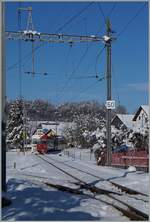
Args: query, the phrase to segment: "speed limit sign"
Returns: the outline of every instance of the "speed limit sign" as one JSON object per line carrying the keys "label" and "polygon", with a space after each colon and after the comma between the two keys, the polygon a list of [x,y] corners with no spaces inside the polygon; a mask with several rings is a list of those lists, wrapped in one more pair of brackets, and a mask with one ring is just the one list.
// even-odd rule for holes
{"label": "speed limit sign", "polygon": [[106,108],[109,109],[115,109],[115,100],[107,100],[106,103]]}

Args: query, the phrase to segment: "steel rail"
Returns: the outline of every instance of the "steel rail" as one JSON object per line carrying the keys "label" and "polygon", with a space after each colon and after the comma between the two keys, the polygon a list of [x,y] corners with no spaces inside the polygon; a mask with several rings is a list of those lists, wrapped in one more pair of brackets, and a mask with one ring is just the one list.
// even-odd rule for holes
{"label": "steel rail", "polygon": [[38,157],[54,167],[61,171],[72,178],[79,182],[80,182],[80,186],[83,188],[89,189],[92,189],[93,192],[94,190],[98,193],[101,194],[105,194],[109,193],[121,195],[122,194],[112,191],[108,190],[110,191],[104,189],[98,188],[94,186],[91,187],[91,185],[88,184],[84,181],[73,175],[69,173],[65,170],[64,170],[61,168],[50,162],[44,158],[38,155]]}
{"label": "steel rail", "polygon": [[113,186],[118,187],[122,191],[132,195],[137,194],[148,197],[148,195],[139,191],[137,191],[135,190],[121,185],[108,179],[103,178],[96,175],[92,173],[90,173],[84,170],[78,169],[80,168],[75,167],[63,162],[52,158],[53,157],[49,157],[45,156],[49,159],[52,159],[50,160],[56,161],[73,169],[75,169],[82,172],[88,174],[86,175],[94,176],[94,177],[103,181],[105,181],[110,182]]}
{"label": "steel rail", "polygon": [[[148,215],[143,212],[142,212],[126,203],[125,203],[122,201],[111,195],[115,195],[114,194],[109,192],[109,191],[102,192],[99,188],[94,187],[96,186],[92,186],[84,182],[85,184],[86,185],[82,184],[80,187],[76,188],[73,188],[66,186],[58,184],[55,184],[48,181],[44,181],[43,179],[51,179],[50,178],[42,177],[43,176],[32,175],[28,173],[20,172],[17,171],[17,176],[19,172],[20,177],[21,176],[27,176],[35,180],[36,182],[35,178],[37,179],[41,179],[43,180],[37,180],[40,182],[45,184],[46,185],[60,190],[79,195],[85,195],[91,198],[93,198],[97,200],[113,207],[123,213],[123,215],[124,215],[132,220],[146,220],[148,219]],[[107,199],[104,200],[95,195],[97,194],[106,195]],[[85,193],[84,190],[89,190],[91,191],[91,194],[89,194]],[[53,164],[56,168],[62,171],[61,168],[58,167]],[[50,164],[49,161],[45,160],[45,158],[42,158],[42,159]],[[115,200],[115,203],[112,203],[112,199]],[[120,204],[124,206],[123,207],[121,206],[120,208]],[[92,193],[95,196],[91,196]],[[116,195],[116,192],[115,194]]]}
{"label": "steel rail", "polygon": [[[145,213],[137,209],[122,201],[111,195],[109,194],[117,194],[117,195],[119,194],[114,192],[114,193],[107,190],[104,190],[100,188],[93,186],[95,185],[90,185],[87,183],[74,176],[61,168],[50,162],[44,158],[38,155],[38,157],[42,159],[44,161],[51,165],[75,179],[81,183],[81,187],[79,188],[83,189],[88,190],[95,194],[103,194],[105,195],[112,200],[112,199],[119,203],[115,204],[110,202],[101,200],[100,198],[95,198],[106,203],[112,206],[122,212],[124,215],[133,220],[148,220],[149,216]],[[126,207],[120,207],[120,203],[124,206]]]}

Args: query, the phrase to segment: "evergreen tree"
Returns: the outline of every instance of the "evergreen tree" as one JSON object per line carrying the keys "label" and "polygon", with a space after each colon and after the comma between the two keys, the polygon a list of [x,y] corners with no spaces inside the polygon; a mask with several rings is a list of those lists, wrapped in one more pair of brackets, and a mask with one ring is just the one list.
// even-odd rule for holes
{"label": "evergreen tree", "polygon": [[8,114],[8,118],[6,132],[7,132],[6,141],[7,144],[12,145],[21,149],[22,147],[23,149],[23,104],[22,100],[18,99],[12,103]]}

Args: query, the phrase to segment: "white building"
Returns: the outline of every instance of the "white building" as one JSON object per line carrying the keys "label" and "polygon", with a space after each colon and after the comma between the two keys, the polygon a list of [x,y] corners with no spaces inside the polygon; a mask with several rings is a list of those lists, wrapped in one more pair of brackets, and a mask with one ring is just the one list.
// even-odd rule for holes
{"label": "white building", "polygon": [[34,134],[36,130],[38,133],[42,132],[43,134],[43,130],[50,130],[50,129],[54,132],[59,136],[63,136],[64,132],[64,129],[67,127],[74,127],[74,123],[70,122],[62,122],[46,121],[30,121],[31,129],[32,127],[31,131],[32,133],[30,134]]}
{"label": "white building", "polygon": [[141,133],[145,133],[145,131],[149,129],[149,106],[147,105],[141,105],[135,114],[133,118],[134,126],[134,131],[140,132]]}
{"label": "white building", "polygon": [[120,129],[133,129],[134,125],[133,119],[134,115],[126,114],[117,114],[112,120],[111,125],[115,126],[115,128]]}

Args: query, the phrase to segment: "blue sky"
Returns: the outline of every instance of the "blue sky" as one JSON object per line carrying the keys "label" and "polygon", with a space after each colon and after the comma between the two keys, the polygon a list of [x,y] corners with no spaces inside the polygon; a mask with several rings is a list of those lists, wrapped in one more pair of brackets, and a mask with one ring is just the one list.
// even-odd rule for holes
{"label": "blue sky", "polygon": [[[64,26],[60,32],[64,34],[85,35],[96,35],[101,36],[105,35],[105,29],[104,20],[113,8],[110,18],[112,25],[112,29],[116,32],[113,36],[117,36],[125,27],[125,29],[112,44],[112,99],[115,99],[117,104],[120,100],[120,104],[125,105],[127,109],[130,113],[134,112],[142,104],[148,104],[148,6],[147,4],[126,28],[126,26],[132,19],[140,8],[144,5],[144,2],[108,2],[99,2],[99,6],[95,1],[83,13],[72,20],[69,24]],[[62,44],[58,43],[48,43],[36,50],[35,55],[35,71],[41,73],[48,72],[48,76],[38,75],[32,76],[23,72],[32,71],[31,53],[31,44],[22,41],[21,46],[22,50],[22,96],[27,99],[33,99],[40,98],[50,101],[55,104],[59,104],[70,101],[96,100],[104,104],[106,100],[106,80],[99,82],[94,78],[79,78],[77,77],[96,75],[97,72],[100,77],[105,75],[106,71],[106,52],[104,49],[97,61],[97,55],[104,46],[103,42],[93,43],[76,43],[71,47],[66,43]],[[58,33],[58,29],[63,26],[66,22],[89,4],[89,2],[23,2],[20,7],[27,7],[31,6],[33,10],[33,17],[34,29],[39,32],[54,33]],[[19,88],[20,87],[18,65],[13,66],[19,59],[18,41],[6,40],[6,94],[9,99],[13,99],[18,97],[20,93]],[[20,4],[16,2],[6,2],[6,31],[14,31],[18,30],[18,17],[17,10]],[[26,29],[28,13],[21,11],[21,25],[22,31]],[[28,59],[23,58],[30,53]],[[37,47],[40,43],[36,43]]]}

